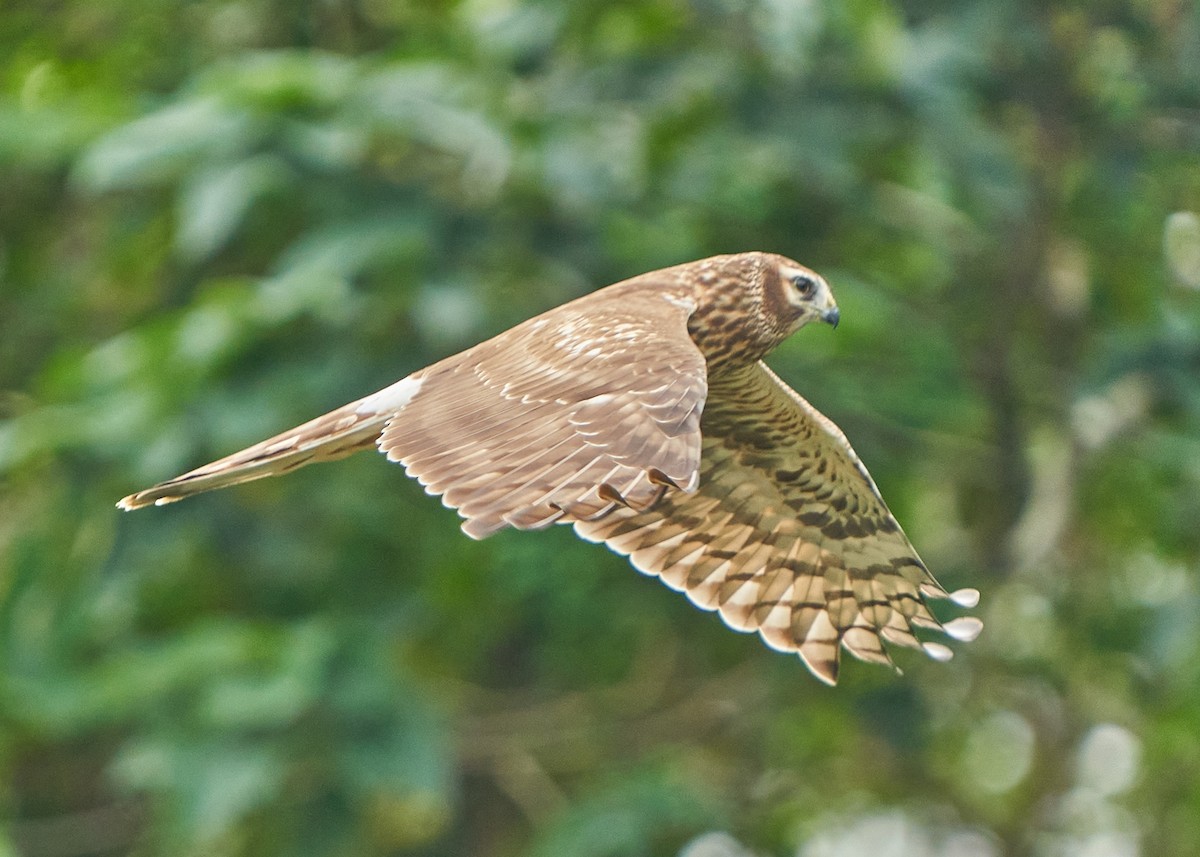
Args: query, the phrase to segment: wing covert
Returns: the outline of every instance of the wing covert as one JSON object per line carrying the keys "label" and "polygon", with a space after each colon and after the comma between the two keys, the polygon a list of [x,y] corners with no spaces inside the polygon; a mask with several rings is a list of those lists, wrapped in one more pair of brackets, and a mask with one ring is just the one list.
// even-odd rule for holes
{"label": "wing covert", "polygon": [[506,333],[424,371],[422,392],[393,416],[379,438],[379,448],[466,519],[463,530],[478,539],[507,526],[534,530],[555,522],[593,519],[619,508],[646,509],[659,500],[668,489],[694,490],[700,463],[700,420],[707,392],[705,360],[686,332],[694,302],[640,283],[639,287],[582,299],[524,323]]}

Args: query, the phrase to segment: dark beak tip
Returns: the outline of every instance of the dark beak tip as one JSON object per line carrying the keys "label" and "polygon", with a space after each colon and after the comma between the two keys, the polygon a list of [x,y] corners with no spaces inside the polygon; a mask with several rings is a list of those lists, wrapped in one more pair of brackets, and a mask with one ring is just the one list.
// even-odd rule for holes
{"label": "dark beak tip", "polygon": [[822,315],[822,320],[836,329],[840,320],[840,311],[835,307],[825,311]]}

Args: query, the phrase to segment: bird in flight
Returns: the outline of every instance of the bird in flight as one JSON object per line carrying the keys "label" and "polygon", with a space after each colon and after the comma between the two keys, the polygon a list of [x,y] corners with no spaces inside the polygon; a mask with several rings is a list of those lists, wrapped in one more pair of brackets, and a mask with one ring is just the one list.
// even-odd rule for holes
{"label": "bird in flight", "polygon": [[465,534],[480,539],[506,527],[531,530],[568,522],[586,541],[601,542],[740,631],[757,631],[771,648],[796,653],[819,680],[836,684],[841,649],[866,661],[892,665],[887,644],[920,649],[939,661],[951,657],[949,647],[917,638],[917,629],[940,630],[959,640],[974,640],[983,625],[973,616],[938,622],[927,602],[944,598],[969,609],[979,602],[976,589],[947,592],[933,578],[885,504],[873,480],[839,428],[776,376],[761,359],[810,320],[837,325],[840,313],[826,280],[804,266],[775,254],[753,252],[709,258],[634,277],[564,304],[352,403],[239,452],[121,499],[122,510],[162,504],[376,447],[462,516]]}

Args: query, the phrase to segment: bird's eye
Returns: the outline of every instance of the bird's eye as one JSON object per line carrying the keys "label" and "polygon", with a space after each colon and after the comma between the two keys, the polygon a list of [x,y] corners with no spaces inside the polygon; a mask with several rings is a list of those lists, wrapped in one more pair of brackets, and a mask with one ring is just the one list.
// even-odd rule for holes
{"label": "bird's eye", "polygon": [[815,281],[809,276],[802,274],[798,274],[792,277],[792,282],[795,287],[798,294],[803,297],[808,297],[815,291],[816,285]]}

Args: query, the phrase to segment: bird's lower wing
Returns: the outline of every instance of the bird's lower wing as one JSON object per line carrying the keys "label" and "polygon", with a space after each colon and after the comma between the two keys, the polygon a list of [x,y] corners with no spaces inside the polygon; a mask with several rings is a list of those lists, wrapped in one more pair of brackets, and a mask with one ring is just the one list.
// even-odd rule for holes
{"label": "bird's lower wing", "polygon": [[717,611],[733,629],[758,632],[772,648],[797,653],[816,676],[831,684],[837,681],[840,648],[868,661],[891,664],[885,643],[923,649],[935,658],[949,657],[947,647],[918,640],[917,629],[941,629],[960,639],[973,639],[982,625],[973,617],[941,624],[929,610],[926,599],[950,597],[963,606],[973,606],[978,594],[967,589],[950,596],[932,577],[885,504],[860,461],[839,429],[759,363],[709,381],[709,396],[701,426],[703,438],[699,486],[695,493],[669,492],[650,510],[617,509],[602,519],[574,523],[578,534],[628,556],[637,568],[686,593],[698,607]]}

